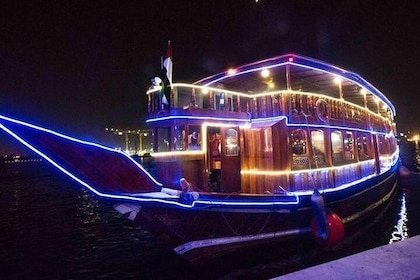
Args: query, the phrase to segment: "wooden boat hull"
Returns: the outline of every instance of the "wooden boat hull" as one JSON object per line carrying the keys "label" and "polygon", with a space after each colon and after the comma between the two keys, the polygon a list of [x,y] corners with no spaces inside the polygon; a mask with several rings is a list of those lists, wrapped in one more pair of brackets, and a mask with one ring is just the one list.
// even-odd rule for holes
{"label": "wooden boat hull", "polygon": [[[148,206],[142,207],[135,221],[137,223],[148,229],[177,253],[192,263],[200,263],[245,247],[285,241],[311,235],[311,222],[313,218],[310,195],[301,196],[299,205],[277,207],[255,208],[234,208],[226,209],[221,207],[197,210],[198,209],[179,209]],[[397,177],[397,165],[385,173],[343,190],[330,192],[326,192],[324,196],[328,212],[337,214],[341,219],[347,230],[369,217],[377,213],[389,202],[396,189]]]}

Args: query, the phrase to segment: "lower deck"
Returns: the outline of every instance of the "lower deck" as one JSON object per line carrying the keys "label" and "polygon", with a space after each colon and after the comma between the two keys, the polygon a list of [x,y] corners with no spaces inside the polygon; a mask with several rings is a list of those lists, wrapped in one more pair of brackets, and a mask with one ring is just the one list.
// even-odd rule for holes
{"label": "lower deck", "polygon": [[[288,191],[304,191],[319,188],[334,188],[358,181],[386,172],[398,159],[398,148],[394,137],[390,134],[374,133],[370,131],[321,125],[316,126],[288,124],[286,118],[273,121],[254,123],[248,126],[230,125],[214,123],[194,124],[180,124],[165,128],[155,128],[154,132],[156,152],[152,154],[151,168],[158,179],[166,186],[177,186],[180,178],[184,177],[196,187],[198,191],[211,192],[259,194],[270,193],[276,194]],[[173,139],[172,144],[164,144],[167,138]]]}

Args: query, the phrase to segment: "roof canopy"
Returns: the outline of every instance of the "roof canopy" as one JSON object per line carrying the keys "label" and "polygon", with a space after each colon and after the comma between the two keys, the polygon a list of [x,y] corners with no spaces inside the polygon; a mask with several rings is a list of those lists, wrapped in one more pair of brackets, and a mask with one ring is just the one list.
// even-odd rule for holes
{"label": "roof canopy", "polygon": [[[366,97],[367,107],[374,111],[378,106],[378,102],[385,104],[392,114],[395,115],[395,109],[392,103],[376,88],[357,74],[317,60],[293,54],[289,54],[249,64],[214,75],[196,82],[195,84],[220,88],[250,94],[256,94],[271,91],[289,90],[316,93],[339,98],[341,92],[344,99],[350,102],[363,106]],[[264,70],[266,75],[262,75]]]}

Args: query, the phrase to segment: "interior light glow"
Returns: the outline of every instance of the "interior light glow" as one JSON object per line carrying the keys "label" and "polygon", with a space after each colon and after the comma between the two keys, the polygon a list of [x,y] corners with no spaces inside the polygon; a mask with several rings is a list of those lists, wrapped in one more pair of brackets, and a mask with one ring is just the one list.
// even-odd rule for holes
{"label": "interior light glow", "polygon": [[342,80],[341,77],[337,76],[334,78],[334,83],[339,84],[341,84]]}
{"label": "interior light glow", "polygon": [[264,78],[268,78],[270,75],[270,71],[267,69],[263,69],[261,72],[261,76]]}
{"label": "interior light glow", "polygon": [[229,75],[233,75],[237,73],[237,69],[236,69],[231,68],[227,70],[227,74]]}

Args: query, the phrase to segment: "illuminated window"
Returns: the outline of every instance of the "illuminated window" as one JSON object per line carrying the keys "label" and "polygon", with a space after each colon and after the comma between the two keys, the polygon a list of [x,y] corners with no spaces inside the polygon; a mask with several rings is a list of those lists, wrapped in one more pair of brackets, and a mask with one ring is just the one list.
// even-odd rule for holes
{"label": "illuminated window", "polygon": [[201,132],[200,126],[189,126],[188,131],[188,150],[200,150],[201,148],[201,136],[200,132]]}
{"label": "illuminated window", "polygon": [[371,158],[369,154],[369,145],[368,143],[369,139],[365,133],[358,132],[357,135],[356,141],[357,145],[359,160],[364,160],[369,159]]}
{"label": "illuminated window", "polygon": [[174,135],[173,136],[173,149],[177,150],[178,151],[182,151],[187,149],[187,142],[186,131],[184,126],[175,126],[173,130]]}
{"label": "illuminated window", "polygon": [[301,155],[306,154],[307,140],[306,133],[305,131],[301,129],[297,129],[297,130],[292,131],[291,136],[291,142],[293,155]]}
{"label": "illuminated window", "polygon": [[355,159],[354,148],[354,142],[353,133],[351,132],[345,132],[344,141],[345,159],[346,160],[353,160]]}
{"label": "illuminated window", "polygon": [[158,146],[156,150],[159,152],[165,152],[170,151],[170,128],[160,128],[158,129],[157,130],[157,144]]}
{"label": "illuminated window", "polygon": [[309,167],[309,162],[307,152],[307,134],[305,130],[301,129],[297,129],[292,131],[290,135],[290,139],[293,156],[292,168],[295,169],[305,169]]}
{"label": "illuminated window", "polygon": [[325,151],[324,132],[320,130],[313,130],[315,131],[311,131],[311,140],[313,151],[314,157],[316,164],[321,164],[325,163]]}
{"label": "illuminated window", "polygon": [[339,131],[333,131],[332,133],[331,131],[331,136],[332,154],[333,162],[339,162],[343,161],[343,140],[342,133]]}

